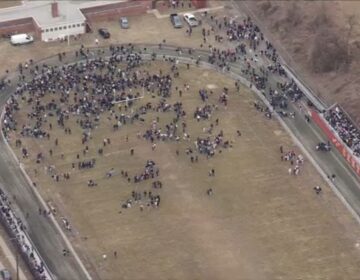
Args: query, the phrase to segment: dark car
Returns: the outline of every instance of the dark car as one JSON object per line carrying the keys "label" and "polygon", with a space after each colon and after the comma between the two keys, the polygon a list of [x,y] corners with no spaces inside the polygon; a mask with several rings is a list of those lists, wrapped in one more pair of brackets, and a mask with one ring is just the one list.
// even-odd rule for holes
{"label": "dark car", "polygon": [[175,14],[171,14],[170,17],[171,22],[175,29],[176,28],[182,28],[183,24],[182,26],[182,22],[181,19],[178,14],[174,13]]}
{"label": "dark car", "polygon": [[8,270],[4,269],[0,271],[0,273],[3,280],[10,280],[12,279],[11,276],[10,272]]}
{"label": "dark car", "polygon": [[98,31],[101,36],[105,39],[106,39],[110,38],[110,34],[108,30],[104,28],[100,28]]}
{"label": "dark car", "polygon": [[321,142],[316,146],[316,150],[319,151],[324,151],[326,152],[331,150],[331,148],[330,143],[325,143]]}

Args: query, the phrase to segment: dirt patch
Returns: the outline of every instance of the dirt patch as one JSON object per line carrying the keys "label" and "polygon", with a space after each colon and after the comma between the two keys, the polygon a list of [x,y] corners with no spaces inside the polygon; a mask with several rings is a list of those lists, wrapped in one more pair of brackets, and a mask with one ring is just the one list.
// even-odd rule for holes
{"label": "dirt patch", "polygon": [[335,30],[322,26],[316,35],[310,47],[309,57],[308,58],[310,67],[314,73],[328,73],[334,71],[341,71],[341,68],[347,68],[351,62],[351,58],[348,54],[346,42],[345,42],[344,38],[339,37]]}

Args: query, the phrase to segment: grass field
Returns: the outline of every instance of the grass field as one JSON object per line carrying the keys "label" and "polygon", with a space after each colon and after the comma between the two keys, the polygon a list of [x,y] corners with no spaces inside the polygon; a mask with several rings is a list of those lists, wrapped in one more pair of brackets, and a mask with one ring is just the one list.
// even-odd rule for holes
{"label": "grass field", "polygon": [[[263,114],[255,110],[253,104],[255,97],[244,87],[237,93],[232,80],[213,71],[196,68],[187,71],[181,66],[180,77],[174,80],[173,89],[176,85],[185,92],[180,98],[175,90],[167,102],[172,104],[180,100],[187,114],[185,119],[191,136],[191,140],[157,142],[156,150],[152,151],[150,142],[136,136],[138,132],[143,133],[158,115],[162,127],[174,118],[174,112],[160,113],[152,112],[144,116],[146,122],[136,122],[113,132],[114,120],[108,111],[102,115],[99,126],[93,130],[88,153],[83,157],[81,139],[82,131],[72,118],[65,125],[73,130],[70,136],[57,126],[55,118],[48,117],[54,127],[51,133],[51,141],[22,138],[23,145],[30,148],[30,159],[24,161],[27,171],[37,184],[44,198],[55,206],[60,214],[69,219],[73,227],[72,240],[95,276],[106,279],[356,279],[360,274],[360,251],[355,245],[360,232],[358,226],[341,203],[326,187],[307,159],[299,176],[288,176],[289,163],[280,161],[279,146],[283,145],[285,150],[299,150],[276,121],[266,119]],[[220,126],[215,126],[213,136],[223,130],[225,138],[231,141],[232,147],[224,150],[209,159],[199,154],[199,162],[192,164],[185,148],[194,147],[195,137],[207,135],[202,131],[217,119]],[[152,179],[135,184],[127,182],[119,173],[125,169],[132,177],[143,170],[145,162],[151,158],[161,170],[159,178],[163,183],[163,188],[159,190],[151,189]],[[139,191],[150,190],[161,195],[160,208],[146,207],[140,212],[140,203],[129,209],[122,209],[121,204],[129,198],[133,190]],[[196,106],[203,106],[197,91],[203,87],[214,88],[208,102],[219,106],[209,120],[197,122],[192,116]],[[71,180],[56,182],[43,170],[44,166],[54,165],[58,173],[71,172]],[[72,169],[71,164],[77,161],[76,154],[80,154],[80,160],[96,158],[96,167],[88,170]],[[20,126],[30,123],[27,114],[31,109],[22,101],[20,111],[15,114]],[[160,68],[165,72],[169,71],[169,66],[161,61],[142,68],[154,74]],[[223,87],[229,88],[230,96],[227,108],[217,102]],[[111,138],[111,144],[104,147],[104,156],[98,156],[97,151],[103,144],[103,138]],[[146,95],[134,107],[150,102],[156,103],[159,99]],[[34,158],[39,151],[46,155],[44,164],[34,164]],[[322,185],[324,190],[320,196],[316,196],[312,189],[316,185]],[[90,189],[86,182],[92,178],[99,185]],[[113,178],[106,178],[105,174],[113,167],[115,171]],[[214,191],[214,196],[208,196],[205,191],[211,187]],[[216,174],[209,178],[208,173],[214,167]],[[191,86],[189,92],[183,89],[185,82]],[[55,147],[54,138],[59,138],[59,145]],[[54,156],[48,156],[49,149],[54,150]],[[242,136],[238,138],[236,130],[241,130]],[[134,156],[129,155],[132,147],[135,151]],[[49,95],[47,100],[58,98]],[[20,156],[20,149],[13,148]],[[112,256],[117,250],[117,257]]]}

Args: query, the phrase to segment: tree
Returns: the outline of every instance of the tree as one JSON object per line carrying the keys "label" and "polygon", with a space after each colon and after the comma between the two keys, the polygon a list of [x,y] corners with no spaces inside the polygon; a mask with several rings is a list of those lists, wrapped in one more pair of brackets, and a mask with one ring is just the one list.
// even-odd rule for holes
{"label": "tree", "polygon": [[345,40],[346,42],[347,51],[347,55],[350,57],[351,54],[350,41],[353,34],[353,32],[355,28],[358,24],[358,19],[355,14],[351,14],[353,15],[349,15],[346,19],[347,27],[347,32]]}

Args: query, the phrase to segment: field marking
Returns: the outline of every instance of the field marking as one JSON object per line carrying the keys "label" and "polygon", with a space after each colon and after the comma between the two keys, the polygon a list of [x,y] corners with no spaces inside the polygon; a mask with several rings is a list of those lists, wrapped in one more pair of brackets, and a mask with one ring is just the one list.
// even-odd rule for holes
{"label": "field marking", "polygon": [[144,95],[139,97],[123,100],[115,101],[110,102],[113,104],[125,103],[130,102],[134,100],[136,100],[144,98]]}

